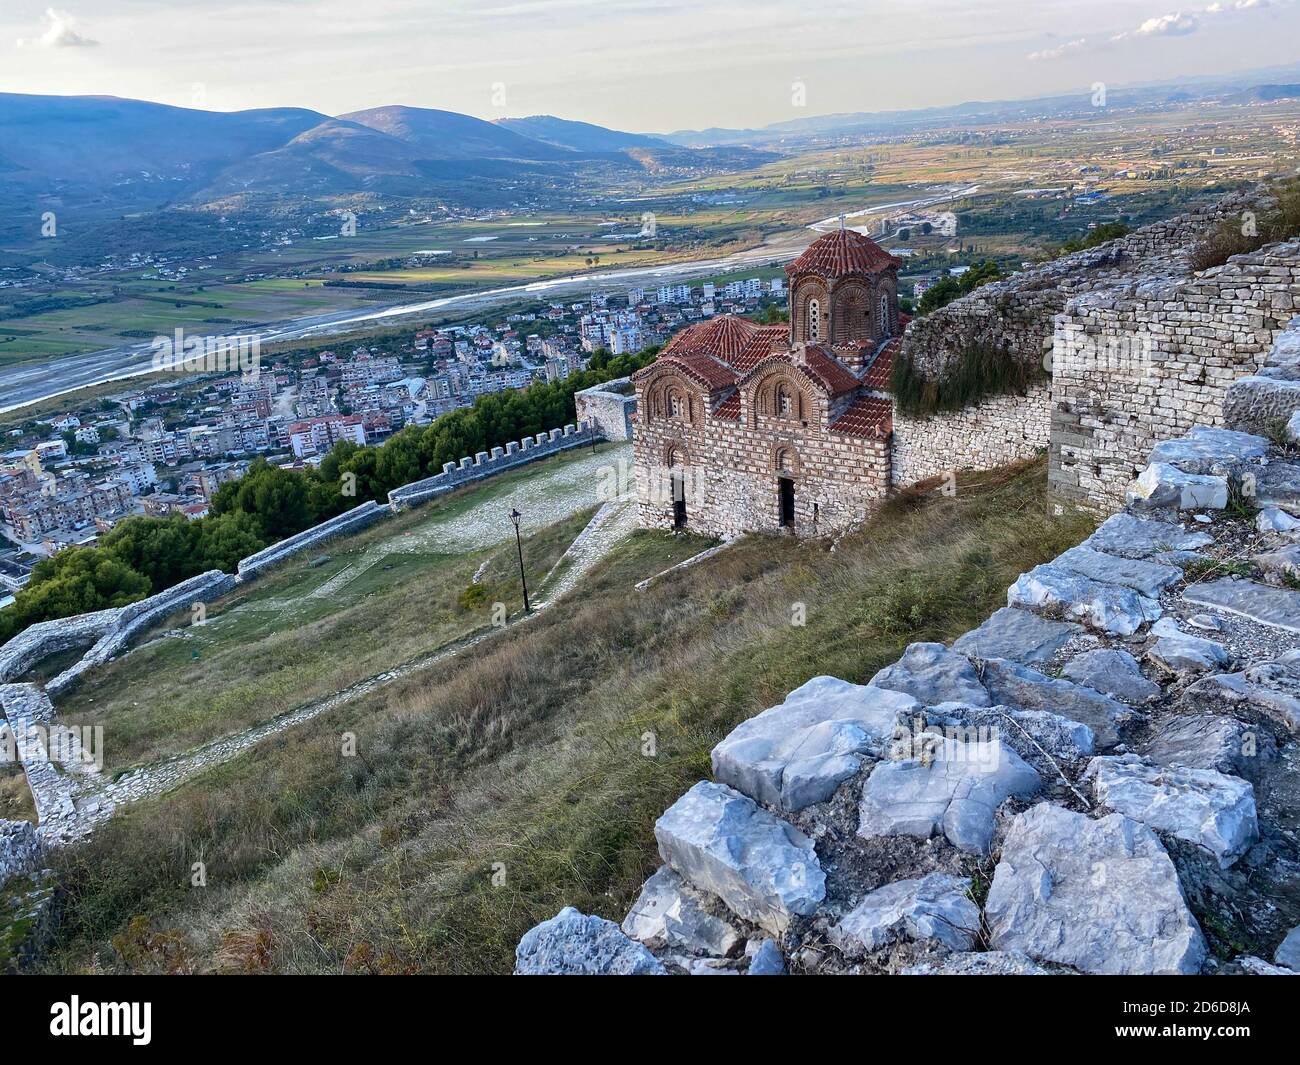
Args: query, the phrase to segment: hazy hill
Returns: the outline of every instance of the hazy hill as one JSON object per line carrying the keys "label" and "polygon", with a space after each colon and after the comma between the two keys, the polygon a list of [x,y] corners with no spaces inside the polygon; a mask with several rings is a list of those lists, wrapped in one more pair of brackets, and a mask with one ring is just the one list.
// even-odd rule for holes
{"label": "hazy hill", "polygon": [[533,160],[573,160],[573,151],[534,139],[501,125],[454,112],[403,106],[387,106],[341,115],[340,120],[359,124],[418,148],[422,157],[434,160],[486,158]]}
{"label": "hazy hill", "polygon": [[614,130],[590,123],[561,119],[547,114],[523,118],[499,119],[496,124],[533,139],[577,152],[598,153],[617,152],[632,148],[668,147],[668,143],[663,138]]}

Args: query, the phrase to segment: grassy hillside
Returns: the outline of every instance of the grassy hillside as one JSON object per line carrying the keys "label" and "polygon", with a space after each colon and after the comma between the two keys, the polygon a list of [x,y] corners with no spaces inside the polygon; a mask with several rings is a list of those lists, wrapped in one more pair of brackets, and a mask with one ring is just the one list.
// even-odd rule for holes
{"label": "grassy hillside", "polygon": [[[122,811],[84,847],[57,856],[69,904],[48,969],[197,972],[508,972],[519,933],[569,903],[618,920],[655,864],[652,822],[682,791],[709,772],[708,751],[730,728],[820,672],[863,682],[914,639],[951,639],[1001,604],[1014,575],[1076,542],[1091,528],[1085,516],[1051,517],[1042,462],[1023,468],[962,478],[956,498],[907,495],[831,552],[825,544],[755,536],[638,594],[631,585],[695,550],[697,545],[662,533],[637,533],[608,558],[576,596],[464,657],[444,662],[267,741],[248,755],[209,772],[178,792]],[[340,755],[344,732],[357,735],[356,757]],[[206,887],[190,886],[195,862],[205,863]]]}

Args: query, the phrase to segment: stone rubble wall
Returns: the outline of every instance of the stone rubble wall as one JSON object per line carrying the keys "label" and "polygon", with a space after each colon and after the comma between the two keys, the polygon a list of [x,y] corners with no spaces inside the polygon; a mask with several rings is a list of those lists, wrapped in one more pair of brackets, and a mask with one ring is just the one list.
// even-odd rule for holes
{"label": "stone rubble wall", "polygon": [[39,868],[42,855],[40,839],[33,825],[25,821],[0,820],[0,889],[10,877],[33,872]]}
{"label": "stone rubble wall", "polygon": [[1281,423],[1290,422],[1300,410],[1300,317],[1295,317],[1278,335],[1261,368],[1255,374],[1235,381],[1229,385],[1224,400],[1224,419],[1229,428],[1251,433],[1268,433]]}
{"label": "stone rubble wall", "polygon": [[122,608],[110,608],[100,611],[37,623],[28,627],[0,647],[0,684],[11,681],[25,673],[44,658],[77,647],[88,647],[115,628]]}
{"label": "stone rubble wall", "polygon": [[389,505],[395,512],[407,507],[416,506],[467,485],[561,452],[592,444],[593,438],[598,442],[607,438],[598,426],[569,424],[560,429],[554,429],[501,446],[493,447],[490,452],[478,452],[474,457],[464,456],[458,463],[447,462],[440,474],[399,487],[389,493]]}
{"label": "stone rubble wall", "polygon": [[991,397],[962,411],[936,414],[926,418],[909,418],[894,411],[891,478],[894,487],[902,487],[964,467],[987,469],[1030,458],[1048,446],[1052,412],[1051,392],[1047,382],[1032,385],[1025,396],[1004,395]]}
{"label": "stone rubble wall", "polygon": [[392,510],[372,501],[368,501],[354,508],[274,544],[241,560],[238,564],[238,576],[241,581],[251,579],[263,570],[279,563],[292,556],[338,536],[350,534],[366,527],[378,520],[391,515]]}
{"label": "stone rubble wall", "polygon": [[87,670],[108,662],[124,651],[135,637],[175,612],[192,609],[195,604],[211,602],[232,590],[237,583],[235,577],[220,570],[210,570],[154,595],[122,608],[111,631],[107,632],[73,665],[49,681],[45,687],[52,696],[63,693],[76,684]]}
{"label": "stone rubble wall", "polygon": [[633,417],[637,408],[636,396],[632,390],[631,377],[623,377],[575,393],[577,423],[593,425],[604,435],[605,439],[622,441],[631,440],[633,435]]}

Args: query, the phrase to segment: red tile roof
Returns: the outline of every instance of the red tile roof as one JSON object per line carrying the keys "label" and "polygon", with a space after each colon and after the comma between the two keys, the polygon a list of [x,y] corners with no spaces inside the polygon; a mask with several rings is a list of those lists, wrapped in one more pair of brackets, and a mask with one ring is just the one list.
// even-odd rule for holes
{"label": "red tile roof", "polygon": [[737,376],[733,369],[710,355],[700,352],[691,352],[682,354],[660,355],[655,364],[665,363],[677,367],[687,376],[692,378],[711,390],[727,387],[735,383]]}
{"label": "red tile roof", "polygon": [[725,314],[691,326],[672,337],[662,350],[666,354],[693,352],[703,352],[731,363],[760,327],[751,320],[731,314]]}
{"label": "red tile roof", "polygon": [[862,379],[862,384],[869,389],[880,391],[888,389],[890,384],[895,357],[901,346],[901,338],[895,337],[880,351]]}
{"label": "red tile roof", "polygon": [[[804,366],[809,374],[833,395],[839,395],[859,388],[861,383],[857,377],[824,348],[810,345],[806,348]],[[791,361],[797,362],[797,358],[792,357]]]}
{"label": "red tile roof", "polygon": [[740,392],[736,391],[721,403],[713,413],[712,417],[738,420],[741,413],[741,399]]}
{"label": "red tile roof", "polygon": [[748,371],[775,351],[787,351],[789,342],[789,326],[784,324],[759,327],[741,351],[732,359],[727,360],[742,374]]}
{"label": "red tile roof", "polygon": [[892,431],[892,402],[880,398],[867,396],[856,399],[836,420],[829,428],[832,433],[861,437],[883,437]]}
{"label": "red tile roof", "polygon": [[840,229],[821,237],[808,246],[804,253],[785,268],[788,275],[812,273],[822,277],[834,278],[852,274],[873,274],[900,264],[898,259],[890,255],[871,239],[851,229]]}

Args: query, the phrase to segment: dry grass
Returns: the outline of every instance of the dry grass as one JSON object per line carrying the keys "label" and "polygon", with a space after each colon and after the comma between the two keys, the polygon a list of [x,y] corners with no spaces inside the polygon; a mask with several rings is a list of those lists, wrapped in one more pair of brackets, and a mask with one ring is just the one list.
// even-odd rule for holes
{"label": "dry grass", "polygon": [[[566,903],[619,919],[656,862],[651,825],[660,812],[709,769],[708,751],[730,728],[820,672],[863,682],[914,640],[953,638],[1003,603],[1006,587],[1018,573],[1079,540],[1092,527],[1086,516],[1050,517],[1042,464],[962,480],[956,497],[901,498],[836,550],[782,538],[752,538],[637,595],[630,586],[697,548],[662,534],[638,534],[595,573],[581,594],[496,641],[481,653],[377,691],[370,699],[282,735],[171,796],[124,812],[83,849],[62,855],[59,871],[70,900],[51,970],[100,966],[131,971],[452,972],[508,971],[519,934]],[[358,757],[340,758],[339,733],[357,733]],[[208,887],[190,888],[190,866],[201,859],[207,865]],[[791,624],[795,603],[805,604],[807,625]]]}

